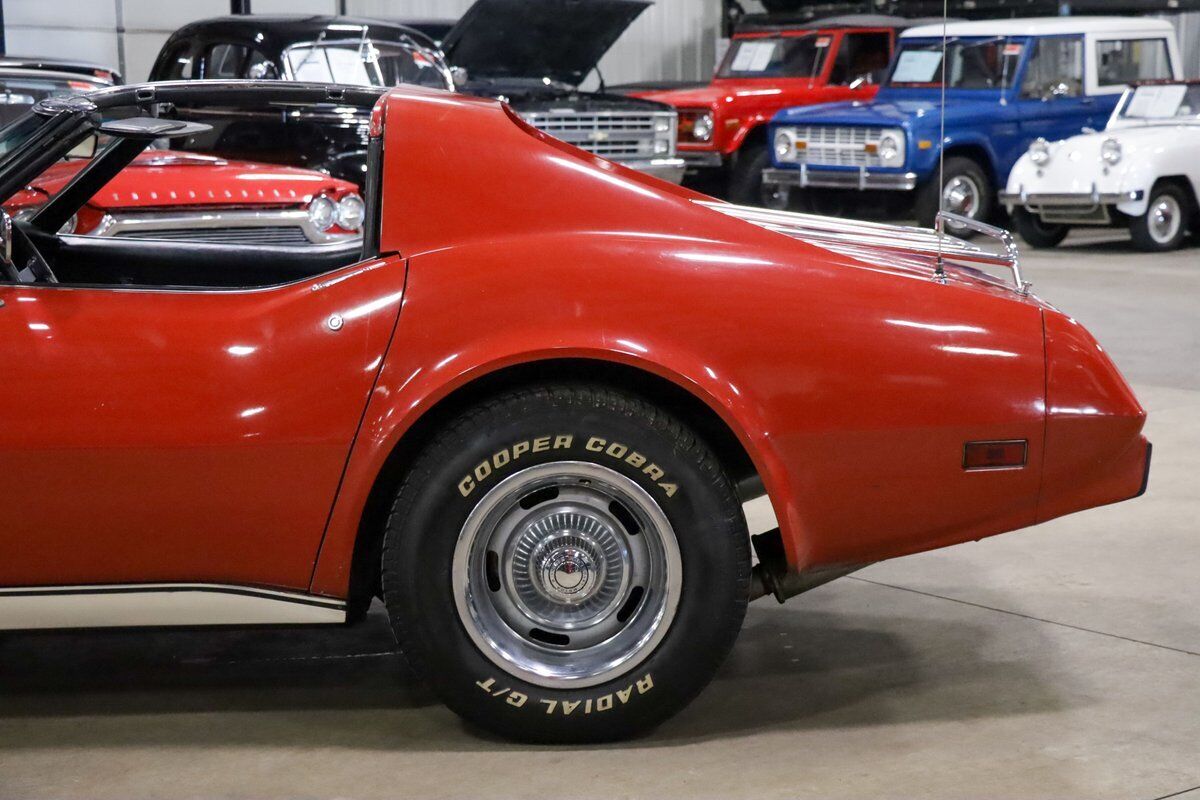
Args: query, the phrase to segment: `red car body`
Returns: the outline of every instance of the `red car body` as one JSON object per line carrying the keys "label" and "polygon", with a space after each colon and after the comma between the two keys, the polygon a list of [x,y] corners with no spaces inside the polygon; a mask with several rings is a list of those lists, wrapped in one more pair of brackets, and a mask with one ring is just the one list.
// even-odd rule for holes
{"label": "red car body", "polygon": [[[370,492],[405,434],[442,401],[477,379],[524,364],[577,360],[609,362],[681,388],[724,424],[762,479],[780,524],[789,564],[796,571],[874,561],[988,536],[1138,494],[1147,465],[1142,409],[1110,360],[1080,324],[1040,301],[963,272],[944,285],[930,281],[930,267],[862,262],[733,218],[698,203],[703,197],[585,155],[531,129],[495,102],[400,90],[383,100],[377,114],[408,122],[386,127],[385,194],[405,209],[382,220],[381,257],[309,280],[265,290],[181,293],[117,292],[0,285],[0,360],[14,390],[0,395],[3,418],[25,420],[0,431],[6,473],[24,475],[23,488],[0,505],[4,542],[0,586],[192,581],[270,586],[342,600],[349,590],[350,559]],[[964,471],[964,442],[1028,441],[1028,459],[1021,469]],[[466,167],[448,168],[438,149],[445,131],[495,144]],[[346,319],[347,332],[334,337],[324,323],[334,313]],[[74,502],[63,503],[63,475],[69,475]],[[462,197],[475,197],[470,215],[461,214]],[[506,191],[479,195],[480,186],[503,185]]]}
{"label": "red car body", "polygon": [[[348,230],[335,225],[320,231],[309,222],[307,211],[314,198],[325,197],[335,204],[358,193],[356,185],[316,171],[262,163],[230,160],[201,153],[147,150],[109,182],[70,222],[69,233],[110,236],[186,236],[195,241],[261,240],[265,234],[297,243],[334,242],[362,234],[357,230]],[[30,215],[70,182],[88,160],[81,157],[56,163],[23,191],[4,202],[4,209],[19,219]]]}
{"label": "red car body", "polygon": [[[876,24],[856,24],[846,21],[815,22],[808,26],[783,26],[734,34],[729,51],[709,83],[703,86],[661,90],[633,88],[628,94],[673,105],[680,113],[679,152],[692,169],[703,170],[734,166],[735,158],[748,144],[766,150],[766,126],[778,111],[788,107],[874,98],[878,90],[878,82],[890,61],[902,20],[876,19]],[[801,74],[779,71],[731,70],[744,44],[811,39],[821,55],[815,70]],[[705,138],[695,136],[697,119],[705,114],[711,118],[711,134]],[[847,64],[853,51],[854,65]]]}

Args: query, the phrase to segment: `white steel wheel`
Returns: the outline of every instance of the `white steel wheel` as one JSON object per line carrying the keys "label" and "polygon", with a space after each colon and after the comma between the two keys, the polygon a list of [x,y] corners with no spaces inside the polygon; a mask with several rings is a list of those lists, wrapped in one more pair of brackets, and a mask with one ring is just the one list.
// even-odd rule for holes
{"label": "white steel wheel", "polygon": [[1130,230],[1133,243],[1138,249],[1149,252],[1162,252],[1176,249],[1183,244],[1194,209],[1189,193],[1173,183],[1158,187],[1152,192],[1146,213],[1130,220]]}

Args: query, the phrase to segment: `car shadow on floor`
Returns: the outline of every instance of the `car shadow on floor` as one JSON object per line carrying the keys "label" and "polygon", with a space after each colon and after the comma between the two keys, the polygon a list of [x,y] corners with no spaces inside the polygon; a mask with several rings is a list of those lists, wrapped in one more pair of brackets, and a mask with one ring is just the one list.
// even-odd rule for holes
{"label": "car shadow on floor", "polygon": [[[356,627],[142,632],[131,631],[12,634],[0,639],[0,748],[135,745],[166,741],[183,745],[339,746],[383,750],[485,750],[511,745],[462,725],[419,684],[397,650],[383,612],[377,605],[364,623]],[[924,719],[968,719],[1056,711],[1062,704],[1020,658],[996,661],[984,655],[987,628],[945,619],[897,617],[755,604],[732,655],[713,684],[683,714],[636,744],[654,746],[774,730],[896,724]]]}

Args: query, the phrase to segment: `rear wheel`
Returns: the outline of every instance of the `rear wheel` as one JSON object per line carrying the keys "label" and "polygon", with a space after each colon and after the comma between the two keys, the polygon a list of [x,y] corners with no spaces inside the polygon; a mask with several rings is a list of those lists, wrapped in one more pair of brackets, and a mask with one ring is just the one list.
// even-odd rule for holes
{"label": "rear wheel", "polygon": [[[986,223],[992,216],[994,209],[994,191],[991,181],[983,167],[970,157],[952,156],[945,159],[940,182],[937,173],[919,189],[916,204],[917,217],[920,224],[926,227],[934,227],[939,209]],[[971,236],[969,229],[949,224],[947,231],[956,236]]]}
{"label": "rear wheel", "polygon": [[743,618],[748,597],[749,555],[744,519],[730,483],[711,451],[676,418],[638,398],[598,386],[568,384],[504,395],[463,415],[425,449],[399,492],[386,534],[383,559],[384,597],[398,637],[413,666],[447,705],[470,721],[502,735],[530,741],[579,742],[621,738],[652,727],[679,710],[706,685],[732,645]]}
{"label": "rear wheel", "polygon": [[1186,236],[1189,220],[1194,212],[1189,194],[1176,184],[1166,184],[1155,188],[1152,192],[1147,213],[1130,220],[1130,230],[1133,243],[1138,249],[1149,252],[1162,252],[1176,249],[1181,246]]}
{"label": "rear wheel", "polygon": [[1035,248],[1053,248],[1062,242],[1070,232],[1070,227],[1066,225],[1045,223],[1040,217],[1023,209],[1015,209],[1013,213],[1014,224],[1022,239],[1031,246]]}

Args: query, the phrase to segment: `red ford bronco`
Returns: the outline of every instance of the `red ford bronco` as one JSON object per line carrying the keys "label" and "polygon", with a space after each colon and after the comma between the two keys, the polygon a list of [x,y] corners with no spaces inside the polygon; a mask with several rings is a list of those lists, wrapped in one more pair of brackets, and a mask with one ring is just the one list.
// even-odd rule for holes
{"label": "red ford bronco", "polygon": [[679,110],[679,153],[689,165],[689,178],[720,182],[713,191],[724,191],[733,202],[758,204],[763,201],[762,170],[771,165],[766,126],[777,111],[790,106],[872,99],[889,64],[898,32],[917,21],[882,15],[848,15],[801,23],[784,23],[766,16],[744,18],[710,83],[698,85],[633,84],[622,87],[628,94],[671,104]]}

